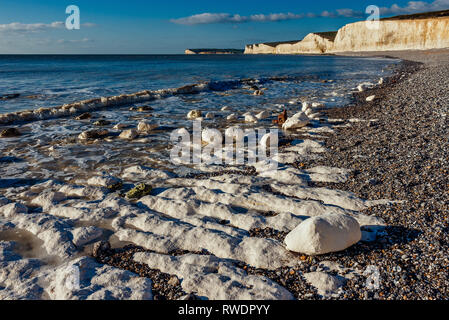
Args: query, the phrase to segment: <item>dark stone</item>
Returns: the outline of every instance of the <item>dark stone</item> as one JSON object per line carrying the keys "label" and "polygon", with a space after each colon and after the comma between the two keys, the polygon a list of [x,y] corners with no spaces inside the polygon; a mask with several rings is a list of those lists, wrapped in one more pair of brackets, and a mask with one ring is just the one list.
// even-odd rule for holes
{"label": "dark stone", "polygon": [[21,134],[18,129],[14,128],[9,128],[2,130],[0,134],[0,137],[3,138],[17,137],[21,135]]}

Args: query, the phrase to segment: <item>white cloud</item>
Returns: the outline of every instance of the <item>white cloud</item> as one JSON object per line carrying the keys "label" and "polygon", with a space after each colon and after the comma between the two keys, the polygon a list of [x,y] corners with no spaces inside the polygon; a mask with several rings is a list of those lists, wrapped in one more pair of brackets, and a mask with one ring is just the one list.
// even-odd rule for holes
{"label": "white cloud", "polygon": [[[349,18],[361,18],[365,17],[365,13],[361,11],[345,8],[331,12],[329,11],[324,11],[319,14],[312,13],[298,14],[289,13],[267,14],[258,14],[247,16],[242,16],[237,14],[221,13],[204,13],[176,19],[171,19],[170,21],[177,24],[188,25],[213,24],[218,23],[235,23],[258,22],[274,22],[290,20],[296,20],[306,18],[313,18],[317,17],[332,18],[342,17]],[[396,4],[393,5],[389,8],[381,8],[381,15],[404,14],[416,13],[428,11],[435,11],[449,9],[449,0],[436,0],[430,3],[422,1],[410,1],[406,6],[401,7]]]}
{"label": "white cloud", "polygon": [[242,16],[237,14],[233,15],[226,13],[204,13],[182,18],[169,20],[172,22],[177,24],[190,25],[206,24],[221,23],[234,23],[257,22],[273,22],[290,20],[301,19],[306,15],[300,14],[287,13],[269,14],[268,15],[262,14],[257,14],[249,16]]}
{"label": "white cloud", "polygon": [[51,29],[55,29],[62,28],[66,25],[62,22],[54,22],[49,24],[41,23],[29,24],[25,24],[17,22],[13,22],[15,23],[5,24],[0,24],[0,32],[34,32],[46,30]]}
{"label": "white cloud", "polygon": [[419,13],[421,12],[436,11],[449,9],[449,0],[436,0],[430,3],[422,1],[412,1],[408,2],[406,6],[402,7],[396,4],[395,4],[390,7],[385,7],[381,8],[381,15],[407,14]]}
{"label": "white cloud", "polygon": [[56,42],[60,44],[71,43],[84,43],[91,42],[92,40],[88,38],[85,38],[81,39],[75,39],[69,40],[61,39]]}
{"label": "white cloud", "polygon": [[[65,23],[60,21],[56,21],[48,24],[42,23],[26,24],[18,22],[7,24],[0,24],[0,32],[6,32],[27,33],[37,32],[55,29],[60,29],[65,28]],[[81,27],[93,27],[97,25],[91,23],[86,23],[81,25]]]}

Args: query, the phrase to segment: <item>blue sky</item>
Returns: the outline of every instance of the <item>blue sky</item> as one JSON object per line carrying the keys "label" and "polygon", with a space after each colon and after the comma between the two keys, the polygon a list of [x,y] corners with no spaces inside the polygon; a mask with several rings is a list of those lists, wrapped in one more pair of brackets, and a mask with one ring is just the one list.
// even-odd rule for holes
{"label": "blue sky", "polygon": [[[336,30],[345,24],[364,19],[366,6],[374,4],[380,7],[383,16],[435,10],[449,9],[449,0],[409,1],[362,0],[326,1],[308,1],[286,0],[267,1],[261,0],[229,0],[225,1],[185,0],[148,1],[140,0],[99,0],[95,1],[77,0],[64,1],[58,0],[0,0],[0,54],[29,53],[66,53],[81,54],[122,53],[139,54],[182,53],[187,48],[243,48],[247,43],[302,39],[307,33]],[[68,16],[65,12],[68,5],[75,5],[80,8],[81,18],[81,30],[68,30],[63,26]]]}

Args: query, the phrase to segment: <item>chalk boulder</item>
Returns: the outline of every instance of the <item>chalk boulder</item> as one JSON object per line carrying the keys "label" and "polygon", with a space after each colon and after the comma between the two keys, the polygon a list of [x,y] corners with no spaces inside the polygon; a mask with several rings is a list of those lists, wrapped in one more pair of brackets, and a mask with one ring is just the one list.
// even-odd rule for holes
{"label": "chalk boulder", "polygon": [[310,120],[308,116],[303,112],[300,112],[289,118],[287,120],[283,125],[282,128],[285,130],[291,130],[301,128],[309,124]]}
{"label": "chalk boulder", "polygon": [[360,241],[362,236],[359,223],[352,217],[341,214],[329,213],[324,215],[310,218],[303,222],[286,236],[285,243],[288,250],[309,255],[320,255],[328,253],[342,251],[346,249]]}

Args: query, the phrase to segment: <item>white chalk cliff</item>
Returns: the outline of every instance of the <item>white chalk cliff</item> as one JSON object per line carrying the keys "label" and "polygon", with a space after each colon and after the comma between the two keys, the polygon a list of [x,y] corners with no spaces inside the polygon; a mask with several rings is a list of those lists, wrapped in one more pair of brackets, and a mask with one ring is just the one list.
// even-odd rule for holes
{"label": "white chalk cliff", "polygon": [[375,29],[370,28],[370,23],[365,21],[348,24],[338,31],[334,38],[331,33],[312,33],[308,35],[301,41],[296,42],[274,43],[247,45],[245,50],[245,54],[320,54],[357,51],[379,51],[402,50],[415,50],[449,48],[449,17],[440,17],[438,18],[412,19],[396,20],[383,20],[379,21],[379,28]]}

